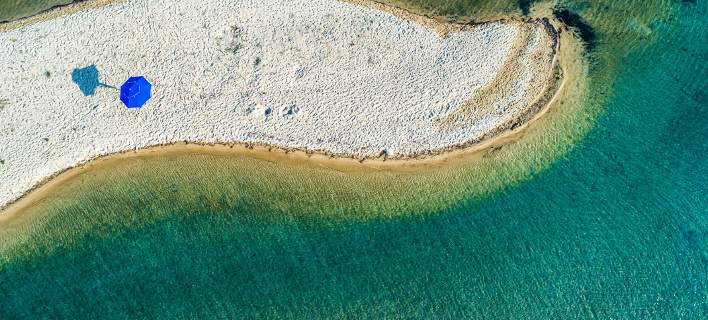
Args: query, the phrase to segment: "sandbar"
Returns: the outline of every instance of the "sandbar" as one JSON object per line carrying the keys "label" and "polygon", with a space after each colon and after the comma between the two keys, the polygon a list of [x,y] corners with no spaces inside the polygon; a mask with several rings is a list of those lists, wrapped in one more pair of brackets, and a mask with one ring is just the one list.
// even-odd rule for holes
{"label": "sandbar", "polygon": [[[0,98],[0,208],[10,203],[53,176],[101,156],[181,142],[267,148],[354,159],[412,160],[482,144],[520,127],[538,115],[558,91],[564,73],[557,63],[558,35],[552,24],[543,19],[497,21],[472,25],[447,24],[365,5],[334,0],[260,1],[153,1],[133,0],[102,6],[0,32],[0,83]],[[142,109],[127,109],[119,102],[116,87],[132,75],[145,75],[153,84],[153,98]],[[102,86],[89,95],[81,91],[71,76],[73,70],[95,66]]]}

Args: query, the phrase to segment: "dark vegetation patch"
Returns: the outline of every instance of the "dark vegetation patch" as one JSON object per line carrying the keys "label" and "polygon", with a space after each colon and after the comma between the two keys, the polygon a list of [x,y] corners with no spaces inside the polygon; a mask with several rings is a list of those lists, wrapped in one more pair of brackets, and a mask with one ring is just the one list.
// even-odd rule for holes
{"label": "dark vegetation patch", "polygon": [[554,16],[561,22],[570,27],[576,30],[581,38],[585,43],[585,47],[588,51],[592,51],[595,45],[596,34],[592,27],[583,21],[582,17],[576,13],[571,11],[566,8],[562,7],[556,7],[553,12]]}

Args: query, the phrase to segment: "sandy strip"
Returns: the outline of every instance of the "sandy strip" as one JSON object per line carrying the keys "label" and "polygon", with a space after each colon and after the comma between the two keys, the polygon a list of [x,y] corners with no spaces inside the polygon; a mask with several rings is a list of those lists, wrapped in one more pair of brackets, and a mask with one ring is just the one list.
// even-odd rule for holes
{"label": "sandy strip", "polygon": [[[555,61],[556,31],[541,20],[529,22],[510,21],[468,26],[446,25],[409,15],[405,18],[369,8],[331,0],[299,2],[273,0],[257,4],[219,1],[149,2],[136,0],[98,8],[0,33],[0,43],[11,44],[0,48],[0,67],[9,71],[0,81],[21,85],[0,89],[3,104],[0,116],[0,181],[0,207],[7,204],[59,172],[104,155],[182,141],[207,144],[236,143],[248,146],[273,146],[289,150],[302,150],[302,154],[322,153],[321,157],[388,158],[386,167],[397,162],[390,159],[410,159],[478,145],[522,126],[539,111],[557,90],[562,74]],[[154,97],[142,110],[126,110],[117,101],[117,92],[99,88],[93,96],[83,96],[71,79],[72,69],[94,63],[99,68],[101,82],[116,85],[132,74],[144,74],[154,82]],[[115,38],[130,39],[135,45],[119,46]]]}

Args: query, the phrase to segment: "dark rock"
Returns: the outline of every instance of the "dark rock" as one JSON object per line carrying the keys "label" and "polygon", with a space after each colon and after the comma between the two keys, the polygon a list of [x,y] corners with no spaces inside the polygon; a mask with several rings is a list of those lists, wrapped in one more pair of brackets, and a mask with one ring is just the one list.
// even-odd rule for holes
{"label": "dark rock", "polygon": [[561,22],[570,27],[576,30],[581,38],[584,42],[587,50],[590,51],[594,48],[596,39],[596,34],[593,28],[585,22],[583,20],[581,16],[576,13],[571,11],[566,8],[560,7],[556,7],[553,12],[554,16]]}

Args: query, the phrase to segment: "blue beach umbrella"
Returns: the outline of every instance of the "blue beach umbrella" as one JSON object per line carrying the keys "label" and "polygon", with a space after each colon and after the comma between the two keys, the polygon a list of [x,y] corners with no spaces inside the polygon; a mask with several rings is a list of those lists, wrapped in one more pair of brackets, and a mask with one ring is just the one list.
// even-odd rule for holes
{"label": "blue beach umbrella", "polygon": [[138,76],[136,77],[131,77],[120,87],[120,100],[129,108],[140,108],[151,98],[151,84],[142,76]]}

